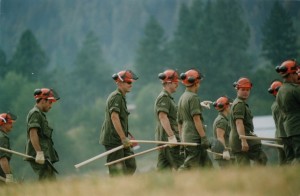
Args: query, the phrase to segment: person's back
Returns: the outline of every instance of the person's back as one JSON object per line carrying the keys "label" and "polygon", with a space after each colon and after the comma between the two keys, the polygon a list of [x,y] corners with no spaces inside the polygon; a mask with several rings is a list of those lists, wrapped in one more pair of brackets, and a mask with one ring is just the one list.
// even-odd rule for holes
{"label": "person's back", "polygon": [[199,167],[207,166],[211,167],[212,163],[207,154],[206,149],[209,148],[210,144],[206,136],[205,129],[203,122],[202,111],[199,96],[195,93],[197,93],[200,86],[200,81],[204,78],[199,71],[194,69],[192,69],[180,75],[182,82],[186,87],[185,91],[180,98],[178,105],[178,111],[177,118],[179,130],[182,134],[183,142],[191,142],[201,144],[197,146],[185,146],[185,161],[178,170],[184,170],[191,169]]}

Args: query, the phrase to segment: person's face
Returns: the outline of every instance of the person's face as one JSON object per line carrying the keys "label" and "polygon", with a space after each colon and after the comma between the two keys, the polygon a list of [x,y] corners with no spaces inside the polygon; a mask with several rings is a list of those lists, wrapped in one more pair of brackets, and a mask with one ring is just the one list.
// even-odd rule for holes
{"label": "person's face", "polygon": [[41,100],[42,102],[42,108],[41,108],[43,112],[48,112],[52,107],[52,103],[54,102],[50,99],[51,100],[45,99]]}
{"label": "person's face", "polygon": [[168,88],[169,88],[171,93],[177,92],[176,91],[178,87],[178,82],[169,82],[168,84],[167,82]]}
{"label": "person's face", "polygon": [[291,79],[293,83],[300,84],[300,80],[299,75],[298,73],[293,73],[295,74],[291,74]]}
{"label": "person's face", "polygon": [[13,125],[12,121],[11,123],[7,123],[3,125],[3,130],[7,133],[8,133],[12,130],[13,126]]}
{"label": "person's face", "polygon": [[131,91],[131,90],[133,83],[131,82],[120,82],[119,85],[120,90],[125,94]]}
{"label": "person's face", "polygon": [[249,88],[239,88],[237,91],[237,96],[242,99],[247,99],[249,97],[251,89]]}
{"label": "person's face", "polygon": [[195,85],[197,89],[198,90],[199,90],[201,83],[200,79],[199,81],[195,83]]}
{"label": "person's face", "polygon": [[297,82],[295,83],[300,84],[300,72],[297,73],[298,77]]}

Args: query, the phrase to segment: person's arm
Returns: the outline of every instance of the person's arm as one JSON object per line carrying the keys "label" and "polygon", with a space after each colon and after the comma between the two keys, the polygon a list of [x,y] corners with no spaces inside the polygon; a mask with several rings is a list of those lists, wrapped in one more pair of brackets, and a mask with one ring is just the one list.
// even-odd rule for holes
{"label": "person's arm", "polygon": [[111,119],[115,129],[117,133],[122,141],[125,139],[126,139],[125,132],[124,133],[120,120],[119,115],[120,114],[116,112],[112,112],[111,115]]}
{"label": "person's arm", "polygon": [[38,129],[36,128],[31,128],[29,131],[29,135],[32,145],[36,152],[35,162],[39,164],[44,164],[45,162],[45,158],[44,153],[41,148],[38,134]]}
{"label": "person's arm", "polygon": [[178,124],[178,129],[179,133],[180,141],[183,141],[182,128],[182,124],[178,123],[177,126]]}
{"label": "person's arm", "polygon": [[2,169],[5,174],[11,174],[11,170],[8,159],[6,158],[8,157],[4,157],[0,158],[0,165]]}
{"label": "person's arm", "polygon": [[[245,130],[244,126],[243,121],[242,119],[236,119],[235,122],[238,134],[239,135],[245,135]],[[241,138],[242,151],[248,151],[249,149],[249,147],[246,139],[244,137],[242,140]]]}
{"label": "person's arm", "polygon": [[29,132],[30,140],[32,144],[32,145],[36,152],[41,151],[42,151],[41,148],[39,140],[38,131],[38,129],[36,128],[31,128]]}
{"label": "person's arm", "polygon": [[12,175],[11,170],[8,159],[6,158],[8,157],[4,157],[0,158],[0,166],[5,175],[5,182],[8,183],[12,183],[14,182],[13,173]]}
{"label": "person's arm", "polygon": [[224,139],[225,133],[225,131],[221,128],[216,128],[216,132],[217,138],[224,146],[225,147],[226,147],[225,142],[225,137]]}
{"label": "person's arm", "polygon": [[203,128],[203,125],[201,120],[200,115],[194,115],[193,118],[194,123],[197,130],[201,138],[206,136],[205,132]]}
{"label": "person's arm", "polygon": [[169,137],[174,135],[174,133],[171,127],[169,119],[166,113],[164,112],[159,112],[158,116],[161,124],[163,128]]}
{"label": "person's arm", "polygon": [[222,154],[223,158],[223,159],[228,160],[230,160],[230,155],[228,150],[225,144],[225,140],[224,135],[225,137],[225,131],[221,128],[216,128],[216,132],[217,138],[224,146],[225,148]]}
{"label": "person's arm", "polygon": [[209,148],[211,146],[209,141],[208,140],[206,136],[206,134],[203,128],[202,119],[201,121],[200,115],[194,115],[193,118],[194,123],[198,133],[199,133],[199,134],[201,138],[201,146],[205,149]]}
{"label": "person's arm", "polygon": [[[163,112],[159,112],[158,116],[163,128],[164,128],[164,129],[168,136],[168,141],[170,142],[177,143],[177,139],[171,127],[169,119],[167,115],[167,113]],[[172,147],[175,145],[170,145],[168,146]]]}

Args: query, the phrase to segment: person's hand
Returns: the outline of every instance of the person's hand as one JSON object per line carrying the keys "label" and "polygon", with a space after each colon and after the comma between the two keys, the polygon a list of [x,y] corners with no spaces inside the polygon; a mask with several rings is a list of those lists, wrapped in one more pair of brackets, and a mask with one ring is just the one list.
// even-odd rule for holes
{"label": "person's hand", "polygon": [[36,153],[35,162],[39,164],[44,164],[45,163],[45,159],[43,151],[37,151]]}
{"label": "person's hand", "polygon": [[205,149],[211,148],[210,147],[211,145],[209,141],[206,136],[202,137],[201,138],[201,146]]}
{"label": "person's hand", "polygon": [[210,109],[210,104],[212,104],[212,101],[203,101],[199,103],[201,104],[200,105],[205,108],[208,109]]}
{"label": "person's hand", "polygon": [[132,144],[128,138],[126,136],[126,138],[122,140],[122,145],[123,143],[124,148],[129,148],[133,145]]}
{"label": "person's hand", "polygon": [[[168,138],[168,142],[173,143],[177,143],[178,142],[174,134],[173,136],[169,136]],[[177,145],[175,144],[168,144],[169,147],[173,147]]]}
{"label": "person's hand", "polygon": [[230,160],[230,154],[228,150],[224,150],[226,151],[223,151],[223,159],[228,160]]}
{"label": "person's hand", "polygon": [[249,146],[247,142],[247,140],[243,140],[243,138],[241,144],[242,147],[242,151],[247,152],[249,150]]}
{"label": "person's hand", "polygon": [[13,174],[6,174],[5,182],[8,184],[13,183],[15,183],[15,181],[13,177]]}

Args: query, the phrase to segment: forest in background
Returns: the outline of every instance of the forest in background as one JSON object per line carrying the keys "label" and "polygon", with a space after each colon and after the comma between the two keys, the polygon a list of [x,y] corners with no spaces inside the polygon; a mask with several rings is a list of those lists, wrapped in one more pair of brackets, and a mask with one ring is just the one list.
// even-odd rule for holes
{"label": "forest in background", "polygon": [[[134,85],[132,92],[127,96],[128,104],[134,106],[130,116],[130,129],[137,139],[153,139],[155,124],[153,110],[154,101],[161,88],[157,75],[167,68],[177,69],[180,73],[192,68],[198,68],[205,76],[199,94],[202,100],[215,100],[224,94],[234,98],[235,94],[232,83],[242,76],[248,76],[254,84],[249,103],[254,115],[271,115],[270,107],[274,98],[266,92],[272,80],[279,77],[273,69],[283,61],[290,58],[299,59],[300,1],[246,0],[227,0],[223,1],[211,0],[95,0],[86,1],[80,0],[1,0],[0,5],[0,92],[1,112],[12,111],[18,115],[18,119],[10,136],[13,149],[24,153],[26,134],[26,114],[34,106],[33,92],[34,88],[51,87],[59,92],[61,99],[47,115],[50,123],[54,128],[54,139],[61,161],[56,165],[63,176],[75,174],[73,165],[104,151],[103,147],[98,144],[99,132],[104,116],[105,101],[108,95],[115,87],[110,75],[121,69],[133,69],[140,78]],[[14,156],[12,162],[16,175],[22,178],[31,178],[31,168],[19,158]],[[213,109],[204,111],[205,122],[208,126],[208,134],[212,136],[211,125],[217,112]],[[104,160],[100,160],[81,170],[83,173],[97,170],[105,172]],[[182,85],[174,96],[178,99],[183,90]],[[147,146],[143,146],[140,150],[144,150]]]}

